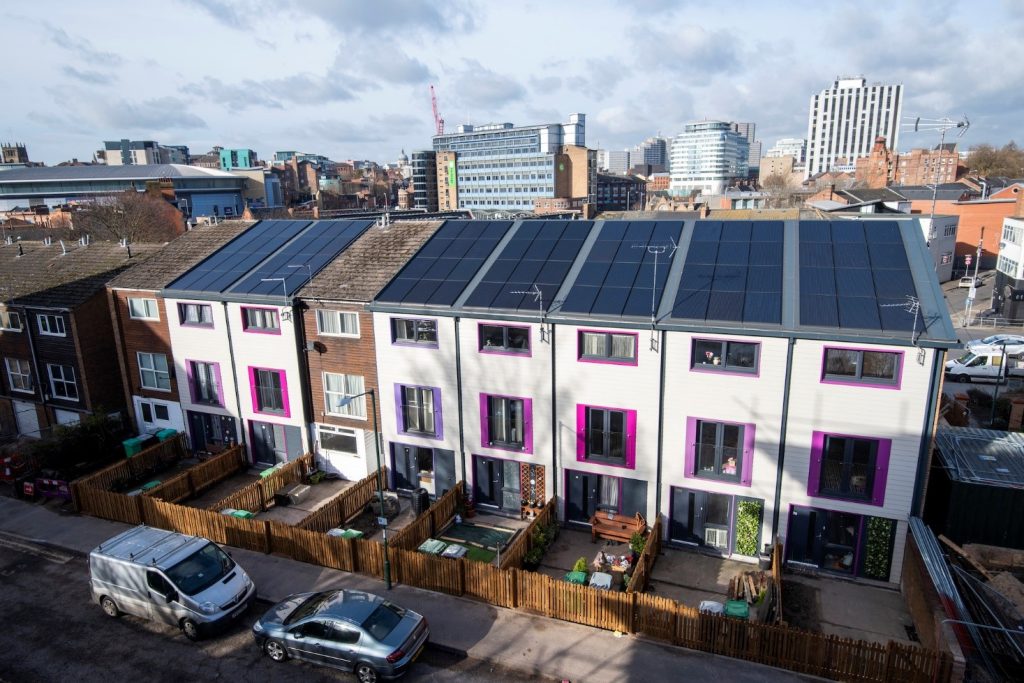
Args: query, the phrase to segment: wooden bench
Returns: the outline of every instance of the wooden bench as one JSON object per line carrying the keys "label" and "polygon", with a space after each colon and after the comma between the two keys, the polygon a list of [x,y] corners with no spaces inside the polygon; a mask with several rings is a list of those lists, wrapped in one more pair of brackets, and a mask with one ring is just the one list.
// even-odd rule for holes
{"label": "wooden bench", "polygon": [[598,537],[628,543],[633,533],[645,534],[647,530],[647,525],[642,515],[638,513],[632,517],[615,513],[610,519],[607,512],[597,512],[590,519],[592,542],[596,541]]}

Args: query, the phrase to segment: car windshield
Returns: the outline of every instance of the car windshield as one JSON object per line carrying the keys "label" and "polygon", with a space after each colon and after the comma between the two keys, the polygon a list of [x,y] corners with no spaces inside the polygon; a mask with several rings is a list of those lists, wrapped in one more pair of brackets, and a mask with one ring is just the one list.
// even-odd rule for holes
{"label": "car windshield", "polygon": [[176,587],[183,593],[190,596],[201,592],[228,574],[235,566],[234,561],[218,546],[214,543],[210,542],[197,552],[167,570],[166,575]]}
{"label": "car windshield", "polygon": [[325,607],[335,596],[335,592],[320,592],[312,595],[301,604],[285,619],[284,624],[288,625],[315,614]]}
{"label": "car windshield", "polygon": [[373,611],[362,624],[363,629],[372,637],[379,642],[384,640],[401,621],[405,613],[404,609],[389,602],[385,601]]}
{"label": "car windshield", "polygon": [[995,336],[990,336],[982,339],[979,343],[989,345],[997,343],[1001,341],[1002,337],[998,335],[993,335]]}

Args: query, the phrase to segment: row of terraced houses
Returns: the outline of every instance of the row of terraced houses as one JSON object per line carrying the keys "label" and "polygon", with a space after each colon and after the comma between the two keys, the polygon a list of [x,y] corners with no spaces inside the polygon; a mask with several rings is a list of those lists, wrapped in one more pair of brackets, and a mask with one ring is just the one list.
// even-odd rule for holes
{"label": "row of terraced houses", "polygon": [[[89,305],[39,301],[41,288],[14,283],[2,298],[0,353],[5,358],[0,415],[24,434],[68,411],[95,411],[100,400],[88,397],[99,376],[120,377],[120,402],[107,387],[104,406],[123,404],[141,433],[170,428],[184,431],[198,453],[244,442],[254,466],[262,468],[314,451],[320,468],[357,480],[376,468],[378,444],[394,489],[439,495],[465,479],[478,507],[518,517],[525,505],[555,498],[564,523],[585,526],[596,512],[662,517],[666,542],[736,557],[752,556],[775,537],[785,540],[787,561],[851,576],[899,582],[908,516],[919,511],[945,349],[957,343],[918,218],[888,220],[776,221],[460,221],[375,224],[368,221],[269,221],[198,228],[152,254],[138,253],[96,273],[109,276]],[[55,262],[88,254],[94,243],[58,255],[54,245],[0,245],[0,261],[53,274]],[[56,330],[64,330],[73,351],[58,371],[40,355]],[[748,527],[753,514],[758,541],[738,543],[740,511]]]}

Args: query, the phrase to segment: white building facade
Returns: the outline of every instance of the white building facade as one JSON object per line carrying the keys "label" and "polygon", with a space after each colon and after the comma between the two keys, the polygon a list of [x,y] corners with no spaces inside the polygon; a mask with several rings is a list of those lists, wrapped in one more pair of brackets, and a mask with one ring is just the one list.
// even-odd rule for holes
{"label": "white building facade", "polygon": [[675,195],[687,195],[694,191],[704,194],[721,194],[733,179],[746,178],[748,169],[749,144],[745,136],[735,131],[730,123],[719,121],[702,121],[685,125],[684,131],[673,139],[670,155],[670,179],[669,193]]}

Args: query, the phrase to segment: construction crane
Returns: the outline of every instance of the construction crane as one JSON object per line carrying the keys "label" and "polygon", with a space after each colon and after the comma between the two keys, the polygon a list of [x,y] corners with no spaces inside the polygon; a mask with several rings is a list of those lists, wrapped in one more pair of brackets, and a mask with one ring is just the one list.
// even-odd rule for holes
{"label": "construction crane", "polygon": [[439,114],[435,90],[433,85],[429,85],[430,90],[432,106],[436,129],[436,135],[444,135],[444,120]]}

